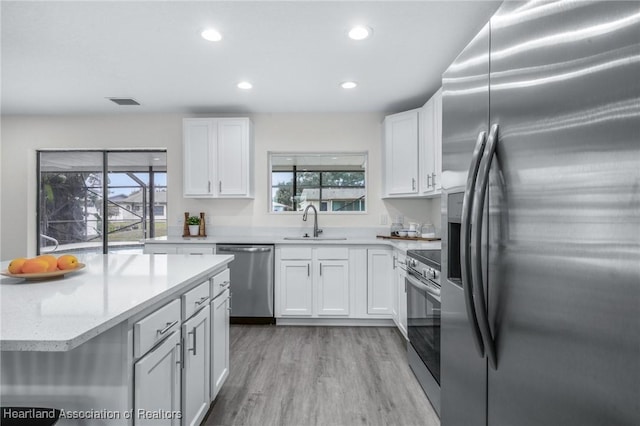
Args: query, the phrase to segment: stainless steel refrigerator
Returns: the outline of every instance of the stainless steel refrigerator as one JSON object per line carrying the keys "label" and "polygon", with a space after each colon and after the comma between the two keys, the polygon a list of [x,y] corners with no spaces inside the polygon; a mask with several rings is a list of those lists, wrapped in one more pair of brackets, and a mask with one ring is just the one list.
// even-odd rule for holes
{"label": "stainless steel refrigerator", "polygon": [[442,426],[640,425],[640,2],[506,2],[443,75],[443,237],[442,246],[441,414]]}

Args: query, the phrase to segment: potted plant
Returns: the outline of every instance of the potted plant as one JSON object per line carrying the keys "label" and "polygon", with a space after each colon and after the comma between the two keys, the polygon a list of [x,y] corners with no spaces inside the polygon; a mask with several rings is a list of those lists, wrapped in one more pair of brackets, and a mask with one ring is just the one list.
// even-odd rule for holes
{"label": "potted plant", "polygon": [[198,236],[199,232],[200,218],[196,216],[189,216],[187,220],[190,236]]}

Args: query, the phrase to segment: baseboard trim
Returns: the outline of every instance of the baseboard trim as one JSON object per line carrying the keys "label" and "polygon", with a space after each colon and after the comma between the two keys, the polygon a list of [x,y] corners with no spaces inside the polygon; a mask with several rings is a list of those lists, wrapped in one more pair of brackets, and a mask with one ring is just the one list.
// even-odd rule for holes
{"label": "baseboard trim", "polygon": [[363,319],[341,318],[276,318],[276,325],[297,326],[360,326],[383,327],[396,327],[392,319]]}

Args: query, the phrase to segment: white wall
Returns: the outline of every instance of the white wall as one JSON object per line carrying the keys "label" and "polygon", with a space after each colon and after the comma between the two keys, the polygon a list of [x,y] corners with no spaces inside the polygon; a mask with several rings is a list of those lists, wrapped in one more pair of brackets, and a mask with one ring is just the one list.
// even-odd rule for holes
{"label": "white wall", "polygon": [[278,215],[268,212],[268,151],[368,151],[368,214],[321,215],[321,227],[380,227],[381,215],[388,215],[390,224],[396,214],[404,214],[405,221],[430,222],[439,227],[440,200],[381,200],[381,159],[382,113],[330,113],[324,114],[251,114],[254,125],[255,153],[255,200],[209,200],[187,199],[182,197],[182,115],[175,114],[51,117],[34,116],[2,117],[0,196],[0,259],[34,255],[36,250],[36,193],[37,187],[36,164],[36,149],[143,148],[167,148],[169,225],[177,227],[185,212],[205,212],[211,221],[211,226],[258,227],[295,227],[302,223],[299,214]]}

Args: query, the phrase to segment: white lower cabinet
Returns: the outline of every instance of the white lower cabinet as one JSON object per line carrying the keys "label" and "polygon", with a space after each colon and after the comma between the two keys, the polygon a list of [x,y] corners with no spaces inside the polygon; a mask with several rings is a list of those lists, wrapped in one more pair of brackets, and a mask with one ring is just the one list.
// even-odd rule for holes
{"label": "white lower cabinet", "polygon": [[163,342],[140,359],[134,365],[134,425],[167,425],[176,426],[181,424],[180,416],[172,415],[165,419],[159,419],[138,415],[139,410],[148,411],[162,411],[168,413],[178,413],[181,409],[181,343],[180,332],[174,332],[163,341]]}
{"label": "white lower cabinet", "polygon": [[[191,288],[179,296],[133,323],[133,390],[134,425],[180,425],[184,426],[199,425],[229,374],[229,348],[230,270],[224,269],[213,277]],[[138,412],[148,412],[148,416],[140,416]],[[164,414],[162,419],[157,418],[158,413]]]}
{"label": "white lower cabinet", "polygon": [[349,249],[344,247],[286,247],[276,249],[276,260],[279,264],[276,277],[277,291],[276,316],[283,317],[306,317],[310,318],[327,317],[348,317],[350,313],[349,256]]}
{"label": "white lower cabinet", "polygon": [[184,343],[184,349],[182,383],[182,409],[183,425],[199,425],[206,414],[210,403],[210,365],[211,361],[210,352],[210,311],[208,304],[182,324],[182,332]]}
{"label": "white lower cabinet", "polygon": [[313,286],[311,274],[311,259],[307,260],[282,260],[280,263],[280,277],[279,281],[280,297],[280,315],[285,316],[311,316],[313,312]]}
{"label": "white lower cabinet", "polygon": [[348,260],[317,260],[318,270],[315,300],[316,300],[315,310],[318,316],[349,316],[349,264]]}
{"label": "white lower cabinet", "polygon": [[229,334],[230,312],[230,292],[228,288],[211,301],[212,330],[211,351],[212,360],[211,368],[210,400],[213,401],[219,392],[229,374]]}
{"label": "white lower cabinet", "polygon": [[398,251],[396,254],[396,262],[394,282],[394,290],[397,296],[397,326],[405,338],[408,339],[407,330],[407,309],[406,276],[406,272],[404,268],[406,264],[406,256]]}
{"label": "white lower cabinet", "polygon": [[368,278],[367,285],[367,310],[368,314],[385,314],[392,315],[393,311],[394,291],[392,275],[393,262],[391,250],[379,249],[369,249],[367,254],[368,258],[367,265]]}

